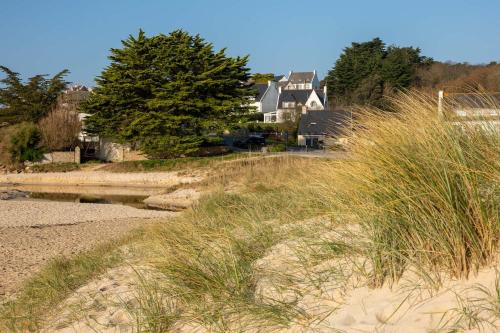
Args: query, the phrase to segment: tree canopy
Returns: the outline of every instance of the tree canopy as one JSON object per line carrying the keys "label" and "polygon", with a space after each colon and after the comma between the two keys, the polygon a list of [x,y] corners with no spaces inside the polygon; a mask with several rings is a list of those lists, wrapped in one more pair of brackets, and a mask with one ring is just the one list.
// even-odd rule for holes
{"label": "tree canopy", "polygon": [[275,79],[275,75],[272,73],[254,73],[251,78],[255,84],[266,84],[269,82],[267,81],[272,81]]}
{"label": "tree canopy", "polygon": [[13,124],[25,121],[32,122],[36,122],[49,113],[56,103],[59,95],[66,87],[68,83],[63,78],[70,72],[66,69],[58,73],[48,80],[46,75],[37,75],[28,79],[24,84],[20,78],[20,74],[15,72],[4,66],[0,66],[0,70],[5,73],[6,77],[0,80],[0,123],[7,122]]}
{"label": "tree canopy", "polygon": [[250,77],[247,65],[248,57],[227,57],[224,49],[215,52],[212,45],[198,35],[192,36],[181,30],[174,31],[168,35],[160,34],[148,38],[141,29],[137,37],[130,36],[127,40],[122,41],[123,47],[118,49],[111,49],[110,64],[96,80],[97,85],[87,102],[83,106],[82,111],[91,114],[86,120],[86,130],[118,141],[137,144],[144,152],[153,157],[163,158],[196,152],[203,143],[218,138],[224,129],[241,120],[250,111],[249,102],[254,92],[248,81]]}
{"label": "tree canopy", "polygon": [[386,47],[385,43],[378,37],[370,41],[361,43],[352,43],[350,47],[345,48],[342,54],[328,74],[326,79],[329,92],[335,102],[348,104],[352,103],[380,105],[384,95],[393,91],[410,87],[416,78],[416,73],[419,66],[431,63],[432,59],[421,56],[419,48],[390,46]]}

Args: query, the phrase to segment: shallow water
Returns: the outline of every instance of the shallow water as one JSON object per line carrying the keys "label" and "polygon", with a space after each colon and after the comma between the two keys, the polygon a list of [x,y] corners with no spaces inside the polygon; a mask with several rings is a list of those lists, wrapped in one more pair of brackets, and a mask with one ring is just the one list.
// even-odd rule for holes
{"label": "shallow water", "polygon": [[28,197],[30,199],[47,200],[52,201],[67,202],[86,203],[109,204],[120,204],[134,207],[140,209],[152,209],[142,202],[149,196],[127,195],[98,195],[94,194],[92,195],[80,193],[60,193],[38,192],[31,192]]}
{"label": "shallow water", "polygon": [[108,204],[118,204],[125,205],[140,209],[144,209],[159,210],[145,204],[143,200],[158,193],[159,189],[143,188],[102,187],[96,186],[48,186],[26,185],[20,185],[18,186],[12,186],[4,187],[0,186],[0,189],[14,189],[27,192],[29,196],[18,200],[34,200],[38,201],[42,200],[51,201],[66,202]]}

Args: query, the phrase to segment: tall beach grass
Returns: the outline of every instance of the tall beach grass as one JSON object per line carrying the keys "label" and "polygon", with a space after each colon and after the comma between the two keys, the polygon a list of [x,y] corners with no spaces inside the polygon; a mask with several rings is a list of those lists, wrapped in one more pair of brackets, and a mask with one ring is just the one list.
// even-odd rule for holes
{"label": "tall beach grass", "polygon": [[467,122],[454,122],[438,116],[436,103],[431,98],[415,93],[405,93],[394,99],[391,112],[366,108],[359,111],[357,130],[349,145],[350,159],[339,164],[332,177],[332,192],[341,208],[354,215],[371,241],[371,247],[368,251],[373,267],[373,285],[381,285],[387,278],[396,279],[409,267],[434,280],[443,272],[459,277],[463,277],[492,261],[497,253],[500,231],[499,211],[500,195],[500,142],[499,129],[490,122],[484,122],[483,127],[469,126]]}

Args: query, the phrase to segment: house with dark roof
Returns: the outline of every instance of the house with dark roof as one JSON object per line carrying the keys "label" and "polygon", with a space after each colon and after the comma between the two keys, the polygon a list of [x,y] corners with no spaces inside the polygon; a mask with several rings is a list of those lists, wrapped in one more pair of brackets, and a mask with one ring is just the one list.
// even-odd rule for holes
{"label": "house with dark roof", "polygon": [[290,71],[288,76],[275,76],[275,82],[278,89],[278,95],[275,106],[272,110],[268,108],[264,111],[264,122],[283,122],[287,120],[291,120],[296,119],[298,113],[304,113],[309,110],[320,111],[328,110],[328,104],[326,86],[322,91],[320,88],[320,83],[316,70],[309,72],[298,72]]}
{"label": "house with dark roof", "polygon": [[254,88],[257,94],[251,106],[255,108],[257,112],[260,112],[266,114],[274,111],[277,103],[279,92],[278,86],[277,82],[269,80],[267,84],[254,84]]}
{"label": "house with dark roof", "polygon": [[298,72],[290,71],[286,83],[283,87],[284,90],[313,90],[320,89],[320,82],[316,70],[310,72]]}
{"label": "house with dark roof", "polygon": [[348,111],[338,109],[333,111],[310,111],[301,115],[298,133],[298,145],[310,148],[321,148],[344,142],[352,125],[352,113]]}
{"label": "house with dark roof", "polygon": [[325,90],[282,90],[279,94],[276,110],[275,119],[268,119],[269,115],[273,115],[273,113],[268,114],[264,119],[265,122],[283,122],[289,120],[296,120],[299,114],[304,114],[310,111],[325,111],[328,107],[328,102],[325,87]]}

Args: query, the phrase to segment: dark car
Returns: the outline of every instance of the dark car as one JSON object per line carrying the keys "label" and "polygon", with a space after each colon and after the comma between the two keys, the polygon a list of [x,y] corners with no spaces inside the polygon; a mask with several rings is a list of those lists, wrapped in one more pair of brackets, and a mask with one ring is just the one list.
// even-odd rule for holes
{"label": "dark car", "polygon": [[246,149],[251,148],[249,149],[259,148],[263,146],[265,146],[266,142],[264,137],[260,136],[251,136],[244,140],[238,140],[234,141],[233,145],[239,148]]}

